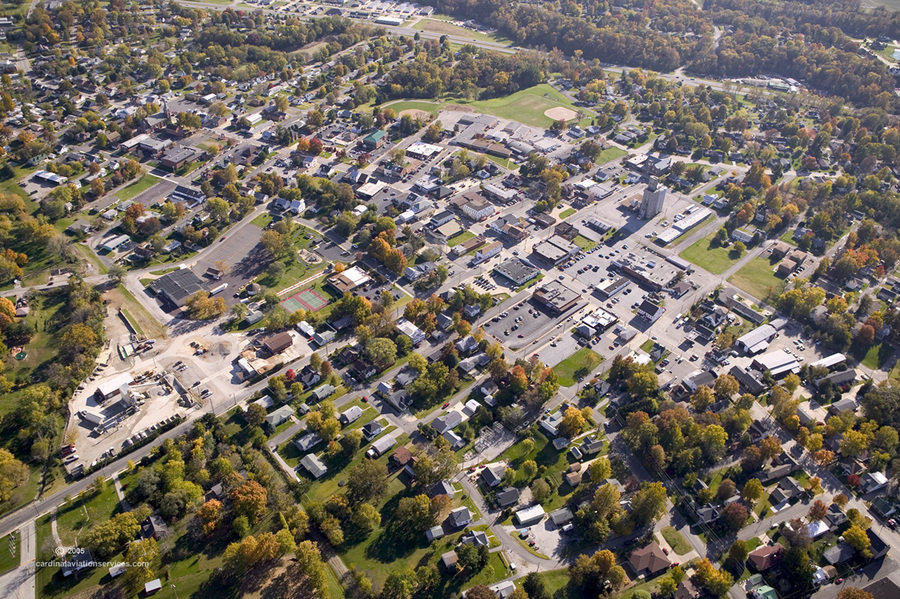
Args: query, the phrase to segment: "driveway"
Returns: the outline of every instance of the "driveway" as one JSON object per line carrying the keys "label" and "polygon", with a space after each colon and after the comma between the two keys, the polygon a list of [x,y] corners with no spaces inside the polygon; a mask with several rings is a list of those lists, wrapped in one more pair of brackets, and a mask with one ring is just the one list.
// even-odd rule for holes
{"label": "driveway", "polygon": [[[35,597],[36,566],[35,562],[36,556],[36,532],[34,520],[29,520],[19,529],[21,546],[20,553],[20,566],[14,569],[0,577],[0,596],[7,597],[15,597],[19,599],[30,599]],[[5,552],[8,548],[2,547]]]}

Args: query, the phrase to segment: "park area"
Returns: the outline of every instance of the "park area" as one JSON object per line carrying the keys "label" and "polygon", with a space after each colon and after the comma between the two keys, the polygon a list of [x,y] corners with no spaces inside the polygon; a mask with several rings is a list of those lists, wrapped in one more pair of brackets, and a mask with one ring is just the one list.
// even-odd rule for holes
{"label": "park area", "polygon": [[470,102],[458,102],[470,107],[475,111],[493,115],[502,118],[516,121],[524,124],[547,128],[555,121],[544,113],[558,107],[568,108],[578,116],[579,111],[566,96],[548,84],[540,84],[504,97]]}
{"label": "park area", "polygon": [[715,232],[706,237],[699,240],[681,252],[681,257],[713,274],[721,274],[727,270],[730,266],[736,262],[739,257],[733,255],[730,248],[718,245],[714,242]]}
{"label": "park area", "polygon": [[439,17],[423,19],[413,25],[413,30],[429,32],[461,38],[469,39],[477,41],[485,41],[505,45],[510,45],[510,41],[496,34],[474,31],[451,22],[449,17],[443,18]]}

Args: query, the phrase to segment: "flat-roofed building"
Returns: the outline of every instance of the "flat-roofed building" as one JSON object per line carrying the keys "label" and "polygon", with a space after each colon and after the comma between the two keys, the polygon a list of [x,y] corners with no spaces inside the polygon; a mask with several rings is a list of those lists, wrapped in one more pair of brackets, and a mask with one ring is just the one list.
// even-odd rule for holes
{"label": "flat-roofed building", "polygon": [[185,268],[176,270],[153,281],[148,287],[160,299],[177,307],[181,307],[186,303],[187,299],[199,291],[204,291],[203,281],[189,269]]}
{"label": "flat-roofed building", "polygon": [[580,298],[580,294],[558,281],[552,281],[533,292],[533,299],[550,311],[558,314],[568,310],[577,304]]}
{"label": "flat-roofed building", "polygon": [[372,278],[358,267],[354,266],[340,273],[333,275],[327,279],[329,285],[342,295],[350,292],[370,282]]}

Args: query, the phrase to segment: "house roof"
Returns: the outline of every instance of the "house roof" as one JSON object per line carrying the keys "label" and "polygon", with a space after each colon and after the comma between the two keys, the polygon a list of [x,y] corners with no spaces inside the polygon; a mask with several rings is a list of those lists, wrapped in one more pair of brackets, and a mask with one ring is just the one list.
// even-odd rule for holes
{"label": "house roof", "polygon": [[669,560],[658,544],[654,542],[642,548],[632,551],[629,557],[629,562],[632,568],[636,572],[641,572],[645,570],[651,573],[655,573],[669,566],[670,564]]}
{"label": "house roof", "polygon": [[763,571],[777,564],[780,560],[783,553],[783,546],[779,543],[775,543],[777,544],[764,546],[758,548],[748,554],[748,559],[753,567],[758,571]]}

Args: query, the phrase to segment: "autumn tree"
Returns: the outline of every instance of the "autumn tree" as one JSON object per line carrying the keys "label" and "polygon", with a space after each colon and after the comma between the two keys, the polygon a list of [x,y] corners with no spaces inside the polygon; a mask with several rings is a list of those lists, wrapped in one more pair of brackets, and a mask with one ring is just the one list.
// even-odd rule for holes
{"label": "autumn tree", "polygon": [[231,496],[235,514],[246,516],[251,523],[255,523],[265,511],[267,502],[267,489],[255,481],[249,480],[232,491]]}

